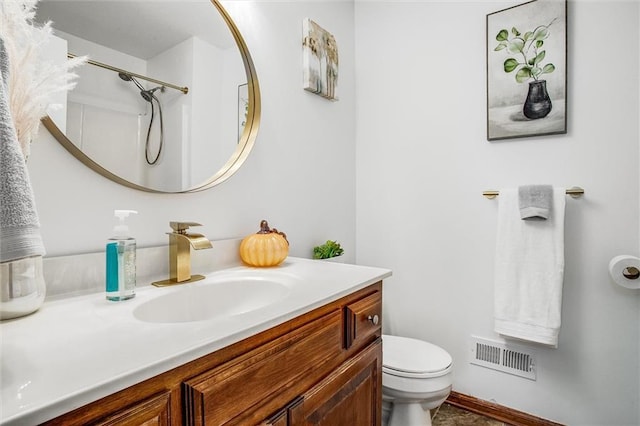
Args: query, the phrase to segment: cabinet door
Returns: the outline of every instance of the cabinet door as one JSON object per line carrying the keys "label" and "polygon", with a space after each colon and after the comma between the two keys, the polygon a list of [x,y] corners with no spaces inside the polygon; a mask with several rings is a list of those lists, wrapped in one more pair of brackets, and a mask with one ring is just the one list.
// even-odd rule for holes
{"label": "cabinet door", "polygon": [[286,406],[271,416],[266,420],[261,423],[260,422],[260,426],[290,426],[289,419],[289,411],[290,407],[296,406],[301,399],[301,396],[292,401]]}
{"label": "cabinet door", "polygon": [[366,349],[347,361],[328,377],[306,393],[297,405],[292,406],[289,410],[289,425],[316,425],[329,426],[344,425],[363,426],[367,425],[376,426],[381,425],[381,410],[382,392],[381,373],[382,351],[381,339],[379,339]]}
{"label": "cabinet door", "polygon": [[266,420],[259,425],[261,426],[288,426],[288,414],[287,410],[282,410],[275,415]]}
{"label": "cabinet door", "polygon": [[139,403],[133,406],[113,414],[95,423],[96,426],[117,426],[115,425],[130,426],[134,425],[141,426],[169,426],[171,423],[170,418],[170,393],[165,393]]}

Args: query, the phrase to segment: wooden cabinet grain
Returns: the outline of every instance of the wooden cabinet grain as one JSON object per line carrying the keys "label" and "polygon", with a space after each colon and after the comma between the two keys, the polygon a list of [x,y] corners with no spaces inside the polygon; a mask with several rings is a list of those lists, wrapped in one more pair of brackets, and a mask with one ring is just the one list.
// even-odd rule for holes
{"label": "wooden cabinet grain", "polygon": [[341,355],[341,319],[339,313],[334,311],[311,322],[214,369],[185,382],[184,386],[185,400],[188,409],[187,424],[205,424],[220,425],[235,422],[250,424],[258,423],[310,387],[323,377],[323,373],[331,371],[332,361]]}
{"label": "wooden cabinet grain", "polygon": [[133,425],[156,426],[167,426],[171,424],[170,419],[170,393],[165,393],[144,401],[137,403],[130,407],[120,410],[115,413],[94,423],[98,426]]}
{"label": "wooden cabinet grain", "polygon": [[378,341],[343,364],[327,378],[303,395],[299,402],[291,407],[288,412],[289,424],[298,426],[307,425],[328,426],[345,425],[379,425],[381,420],[381,381],[382,343]]}
{"label": "wooden cabinet grain", "polygon": [[305,425],[380,425],[381,407],[381,376],[382,348],[380,323],[374,317],[381,318],[382,283],[378,282],[258,334],[61,416],[45,424],[52,425],[263,425],[282,426]]}

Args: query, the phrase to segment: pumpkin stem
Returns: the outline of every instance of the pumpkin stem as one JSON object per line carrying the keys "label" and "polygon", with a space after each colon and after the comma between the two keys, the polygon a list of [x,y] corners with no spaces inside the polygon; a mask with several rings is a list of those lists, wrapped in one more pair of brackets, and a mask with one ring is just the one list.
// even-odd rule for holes
{"label": "pumpkin stem", "polygon": [[259,234],[267,234],[272,232],[270,228],[269,227],[268,223],[266,220],[262,220],[260,223],[260,230],[256,233]]}
{"label": "pumpkin stem", "polygon": [[271,232],[276,233],[280,235],[284,238],[288,245],[289,245],[289,243],[287,237],[285,233],[277,230],[278,229],[274,228],[271,231]]}
{"label": "pumpkin stem", "polygon": [[271,229],[268,224],[267,220],[262,220],[260,223],[260,230],[256,233],[259,234],[264,234],[275,233],[282,236],[289,245],[289,243],[285,233],[279,231],[275,228]]}

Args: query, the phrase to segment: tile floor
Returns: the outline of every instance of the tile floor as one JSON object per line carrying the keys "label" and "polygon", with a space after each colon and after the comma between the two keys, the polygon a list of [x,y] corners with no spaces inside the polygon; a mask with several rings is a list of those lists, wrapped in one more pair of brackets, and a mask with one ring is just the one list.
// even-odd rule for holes
{"label": "tile floor", "polygon": [[[479,415],[463,410],[444,402],[432,421],[433,426],[505,426],[505,423],[498,421]],[[432,415],[435,413],[432,410]]]}

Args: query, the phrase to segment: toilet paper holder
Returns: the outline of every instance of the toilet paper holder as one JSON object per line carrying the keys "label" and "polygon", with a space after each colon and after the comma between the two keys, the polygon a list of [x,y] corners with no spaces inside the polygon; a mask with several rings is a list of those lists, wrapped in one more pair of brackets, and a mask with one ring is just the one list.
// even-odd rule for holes
{"label": "toilet paper holder", "polygon": [[632,255],[620,255],[613,257],[609,263],[609,275],[614,283],[625,288],[640,290],[640,258]]}
{"label": "toilet paper holder", "polygon": [[629,266],[631,267],[626,267],[622,272],[623,276],[628,279],[633,280],[640,278],[640,271],[637,267]]}

